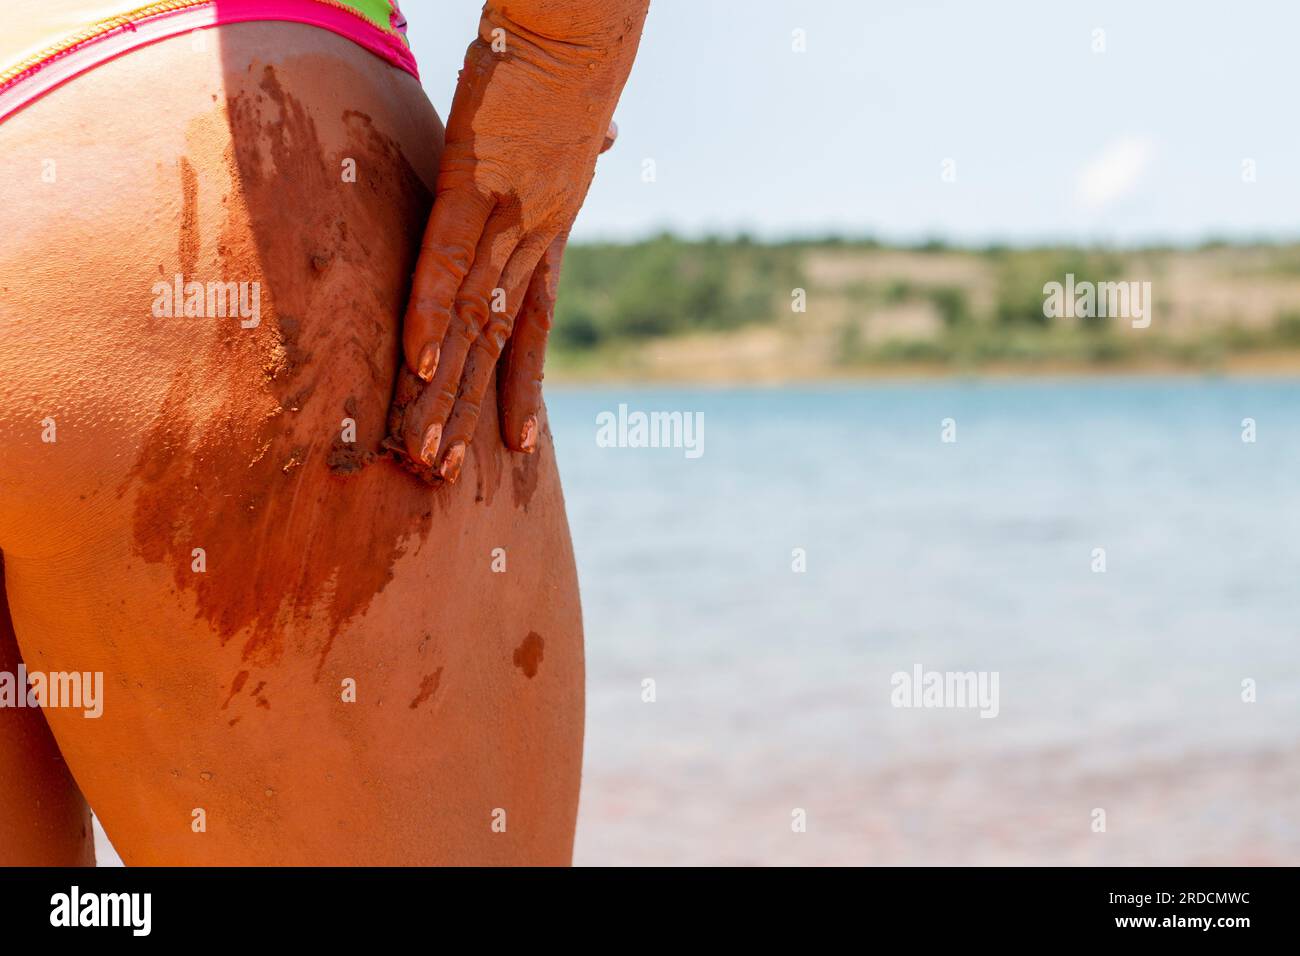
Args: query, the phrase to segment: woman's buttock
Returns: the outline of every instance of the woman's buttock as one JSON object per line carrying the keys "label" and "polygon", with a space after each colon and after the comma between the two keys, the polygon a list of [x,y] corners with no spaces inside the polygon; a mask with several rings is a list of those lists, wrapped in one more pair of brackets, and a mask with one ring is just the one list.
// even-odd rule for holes
{"label": "woman's buttock", "polygon": [[28,670],[103,674],[102,717],[51,707],[46,714],[72,772],[127,863],[563,863],[569,858],[580,768],[582,721],[581,625],[572,555],[549,433],[534,457],[504,450],[493,414],[483,415],[460,483],[433,490],[378,455],[399,360],[400,319],[437,168],[443,129],[415,80],[339,36],[301,24],[249,23],[207,30],[202,50],[186,35],[113,60],[44,97],[0,125],[0,448],[0,537],[15,628]]}

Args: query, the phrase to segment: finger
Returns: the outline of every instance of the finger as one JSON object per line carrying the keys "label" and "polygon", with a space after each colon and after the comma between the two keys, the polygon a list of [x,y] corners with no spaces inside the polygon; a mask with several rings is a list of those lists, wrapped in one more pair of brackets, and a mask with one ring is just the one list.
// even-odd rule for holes
{"label": "finger", "polygon": [[474,254],[473,263],[455,299],[449,323],[440,344],[441,354],[434,367],[431,382],[412,406],[404,424],[404,441],[411,456],[433,466],[439,447],[444,447],[442,432],[457,395],[465,361],[471,346],[487,324],[491,299],[517,241],[518,229],[498,212],[488,220]]}
{"label": "finger", "polygon": [[544,359],[555,306],[560,270],[567,237],[562,235],[553,242],[534,271],[503,362],[498,384],[499,415],[505,444],[512,450],[531,454],[537,447]]}
{"label": "finger", "polygon": [[512,256],[502,277],[502,287],[505,291],[505,308],[493,312],[482,332],[472,345],[466,360],[458,394],[442,434],[442,443],[445,453],[438,469],[440,476],[453,483],[459,475],[467,447],[475,434],[482,407],[483,399],[503,349],[511,334],[515,319],[538,259],[537,253],[522,244]]}
{"label": "finger", "polygon": [[402,425],[402,441],[408,454],[412,460],[431,468],[435,465],[439,451],[443,448],[442,427],[459,386],[459,381],[473,338],[471,329],[460,317],[453,317],[452,324],[442,342],[441,357],[432,381],[426,384],[417,398],[407,407]]}
{"label": "finger", "polygon": [[438,476],[451,484],[459,478],[468,445],[471,440],[479,418],[482,398],[490,378],[494,363],[485,336],[481,335],[471,348],[465,361],[462,381],[449,419],[443,430],[442,446],[445,450],[437,467]]}
{"label": "finger", "polygon": [[451,319],[451,310],[463,282],[473,266],[479,241],[492,208],[491,200],[466,188],[446,191],[436,199],[423,239],[421,251],[415,269],[403,327],[404,353],[408,367],[426,381],[431,380],[439,360],[439,349]]}
{"label": "finger", "polygon": [[409,407],[418,397],[426,385],[403,364],[397,369],[397,379],[388,415],[385,446],[394,450],[399,450],[405,446],[400,440],[403,432],[402,425]]}
{"label": "finger", "polygon": [[619,130],[616,122],[611,119],[601,148],[600,153],[606,152],[613,146],[617,139]]}

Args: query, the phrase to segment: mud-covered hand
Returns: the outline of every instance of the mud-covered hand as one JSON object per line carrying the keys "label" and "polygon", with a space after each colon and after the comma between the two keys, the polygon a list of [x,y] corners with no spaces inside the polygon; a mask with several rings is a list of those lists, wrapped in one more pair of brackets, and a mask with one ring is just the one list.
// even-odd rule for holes
{"label": "mud-covered hand", "polygon": [[636,53],[649,0],[490,0],[484,9],[477,38],[469,48],[453,100],[432,211],[417,264],[402,336],[408,370],[428,384],[416,395],[410,381],[399,385],[394,438],[418,467],[453,482],[459,472],[492,373],[520,317],[518,333],[502,370],[502,424],[505,443],[518,452],[536,448],[542,359],[565,238],[590,184],[597,154],[608,144],[612,114]]}

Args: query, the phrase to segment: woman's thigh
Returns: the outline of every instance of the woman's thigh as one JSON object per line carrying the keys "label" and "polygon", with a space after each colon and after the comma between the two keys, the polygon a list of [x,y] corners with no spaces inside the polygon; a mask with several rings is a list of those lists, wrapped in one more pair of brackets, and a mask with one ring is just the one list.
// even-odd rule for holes
{"label": "woman's thigh", "polygon": [[582,630],[571,549],[549,434],[537,456],[515,456],[503,449],[493,415],[483,417],[461,482],[435,491],[377,457],[398,362],[400,315],[435,176],[442,128],[415,81],[342,39],[307,26],[261,22],[212,30],[202,51],[186,36],[110,62],[41,100],[0,127],[0,201],[7,237],[0,254],[0,439],[9,462],[0,484],[0,531],[18,640],[30,669],[104,674],[103,716],[51,709],[50,726],[82,789],[127,863],[565,863],[570,853],[582,751]]}
{"label": "woman's thigh", "polygon": [[24,673],[4,593],[4,561],[0,554],[0,866],[74,866],[95,865],[94,850],[89,811],[57,747],[40,709],[21,706],[17,694],[18,677]]}

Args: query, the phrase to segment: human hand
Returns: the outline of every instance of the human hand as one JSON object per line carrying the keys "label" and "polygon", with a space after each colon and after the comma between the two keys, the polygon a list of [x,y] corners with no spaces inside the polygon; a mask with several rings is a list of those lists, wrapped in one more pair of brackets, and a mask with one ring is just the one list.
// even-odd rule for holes
{"label": "human hand", "polygon": [[564,243],[592,179],[596,155],[612,141],[611,115],[636,52],[647,0],[607,0],[603,4],[573,0],[513,0],[509,18],[491,2],[485,9],[478,38],[468,51],[450,113],[434,203],[415,272],[402,340],[409,376],[399,386],[392,419],[393,441],[424,477],[455,481],[480,414],[482,399],[508,340],[512,342],[500,382],[502,436],[510,449],[527,453],[536,449],[542,363]]}

